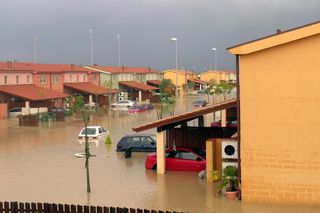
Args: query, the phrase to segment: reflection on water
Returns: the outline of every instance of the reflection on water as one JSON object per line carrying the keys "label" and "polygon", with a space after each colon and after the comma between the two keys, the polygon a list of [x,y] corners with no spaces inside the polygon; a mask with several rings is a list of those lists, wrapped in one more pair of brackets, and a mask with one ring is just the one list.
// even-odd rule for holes
{"label": "reflection on water", "polygon": [[[0,200],[31,202],[48,202],[129,207],[196,212],[263,212],[267,211],[282,212],[305,212],[319,211],[319,207],[286,206],[254,204],[247,204],[236,201],[230,201],[214,196],[218,184],[209,184],[198,179],[198,174],[193,172],[168,172],[164,175],[158,175],[153,171],[145,170],[144,165],[146,153],[133,153],[131,158],[125,160],[124,153],[116,153],[116,143],[124,135],[133,133],[131,128],[158,119],[157,115],[160,110],[160,106],[155,106],[155,109],[139,114],[128,114],[127,112],[115,111],[100,112],[95,114],[90,122],[91,125],[101,125],[107,128],[110,132],[113,143],[107,145],[101,142],[98,147],[93,144],[90,148],[91,153],[97,156],[90,159],[91,194],[86,194],[86,180],[84,164],[84,158],[75,158],[74,153],[82,151],[83,147],[78,142],[77,136],[83,125],[81,117],[70,117],[64,122],[58,122],[49,124],[43,124],[39,127],[19,127],[17,119],[0,120],[0,166],[1,170],[0,181]],[[192,109],[192,103],[197,97],[189,97],[178,99],[175,109],[170,106],[163,107],[163,113],[164,117],[170,116],[170,112],[180,113]],[[154,129],[145,132],[155,133]],[[208,116],[209,120],[213,116]]]}

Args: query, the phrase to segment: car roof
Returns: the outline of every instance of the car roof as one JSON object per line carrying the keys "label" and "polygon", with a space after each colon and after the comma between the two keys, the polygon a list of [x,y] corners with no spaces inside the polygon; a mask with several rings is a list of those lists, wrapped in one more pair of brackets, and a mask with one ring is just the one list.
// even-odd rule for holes
{"label": "car roof", "polygon": [[141,136],[156,136],[153,134],[127,134],[129,135],[125,135],[124,137],[128,137]]}
{"label": "car roof", "polygon": [[[103,126],[101,126],[87,126],[87,128],[99,128]],[[85,128],[84,126],[83,129]]]}

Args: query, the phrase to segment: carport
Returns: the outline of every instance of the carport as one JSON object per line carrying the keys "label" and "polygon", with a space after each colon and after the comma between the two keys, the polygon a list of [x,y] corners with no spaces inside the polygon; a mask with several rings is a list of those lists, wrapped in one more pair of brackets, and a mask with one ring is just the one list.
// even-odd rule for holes
{"label": "carport", "polygon": [[[237,132],[237,127],[231,128],[226,128],[226,113],[222,113],[221,123],[222,123],[221,127],[204,127],[204,115],[218,111],[224,111],[230,108],[237,107],[237,99],[232,99],[230,100],[211,105],[185,113],[179,114],[150,123],[140,126],[133,128],[133,131],[138,132],[144,131],[149,129],[156,128],[157,130],[157,174],[165,174],[165,151],[166,145],[175,145],[179,140],[179,134],[180,136],[180,142],[183,135],[189,139],[189,144],[194,142],[194,140],[204,143],[207,139],[212,138],[229,138]],[[198,127],[188,127],[186,122],[198,119]],[[179,128],[174,128],[179,125],[182,126]],[[174,139],[173,141],[172,136]]]}
{"label": "carport", "polygon": [[66,94],[42,88],[32,84],[27,85],[1,85],[0,88],[0,117],[7,117],[7,110],[16,107],[26,107],[26,113],[30,112],[30,107],[46,107],[50,109],[54,107],[64,107],[64,100],[68,95]]}
{"label": "carport", "polygon": [[112,89],[93,84],[94,83],[84,82],[80,82],[78,83],[64,83],[64,88],[65,92],[71,95],[73,95],[77,93],[79,93],[83,95],[86,101],[88,101],[90,106],[94,105],[93,104],[93,96],[97,97],[96,98],[96,103],[100,106],[106,105],[112,102],[115,94],[119,93],[119,91],[115,89]]}
{"label": "carport", "polygon": [[148,85],[134,81],[120,81],[119,83],[119,87],[120,85],[122,91],[124,91],[128,92],[129,96],[129,99],[134,100],[136,100],[138,97],[139,102],[146,99],[150,99],[152,96],[152,91],[154,91],[158,90],[158,88],[153,86]]}

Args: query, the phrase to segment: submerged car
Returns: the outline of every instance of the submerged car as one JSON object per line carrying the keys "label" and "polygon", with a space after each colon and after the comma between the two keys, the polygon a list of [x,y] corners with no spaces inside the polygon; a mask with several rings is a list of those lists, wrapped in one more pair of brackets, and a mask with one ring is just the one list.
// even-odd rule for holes
{"label": "submerged car", "polygon": [[127,135],[121,138],[119,142],[117,143],[117,147],[116,151],[122,152],[130,148],[133,152],[154,152],[156,149],[156,136],[152,134],[130,134],[132,135]]}
{"label": "submerged car", "polygon": [[198,100],[194,102],[193,103],[193,107],[196,108],[204,107],[209,103],[205,100]]}
{"label": "submerged car", "polygon": [[85,141],[85,137],[87,133],[88,141],[91,142],[96,142],[96,145],[100,140],[100,139],[105,137],[105,136],[110,133],[101,126],[87,126],[87,128],[84,127],[80,132],[78,136],[79,141],[80,143],[84,143]]}
{"label": "submerged car", "polygon": [[145,107],[143,105],[135,104],[129,108],[128,111],[130,113],[137,113],[146,111]]}
{"label": "submerged car", "polygon": [[[205,151],[200,149],[180,148],[171,148],[173,149],[169,149],[165,150],[165,154],[166,158],[165,161],[165,165],[167,170],[183,171],[201,171],[206,169],[206,158]],[[148,169],[156,169],[157,167],[156,153],[151,153],[147,155],[145,163],[145,168]]]}
{"label": "submerged car", "polygon": [[11,109],[10,109],[8,113],[8,116],[11,117],[17,117],[22,114],[22,108],[20,107],[15,107]]}
{"label": "submerged car", "polygon": [[114,103],[110,106],[112,110],[113,109],[119,109],[126,110],[128,109],[135,104],[135,102],[130,100],[121,100],[123,101],[119,101],[115,103]]}

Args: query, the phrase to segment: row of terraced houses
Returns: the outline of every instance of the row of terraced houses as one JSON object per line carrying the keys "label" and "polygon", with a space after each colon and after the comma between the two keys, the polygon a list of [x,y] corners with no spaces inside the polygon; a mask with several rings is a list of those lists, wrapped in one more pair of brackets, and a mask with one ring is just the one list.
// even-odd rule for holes
{"label": "row of terraced houses", "polygon": [[[161,81],[169,72],[160,72],[150,68],[128,67],[94,66],[81,66],[73,64],[41,64],[6,61],[7,62],[0,62],[0,118],[6,118],[9,110],[15,107],[23,107],[27,108],[40,107],[46,107],[49,109],[56,107],[65,107],[65,101],[66,97],[81,94],[84,98],[86,103],[90,104],[107,105],[114,101],[123,99],[142,100],[150,99],[159,89],[159,85]],[[198,76],[194,74],[192,77],[188,77],[189,80],[197,81],[204,85],[207,83],[200,81]],[[183,83],[179,81],[178,86]],[[170,78],[170,74],[166,77]],[[181,71],[175,72],[180,73]]]}

